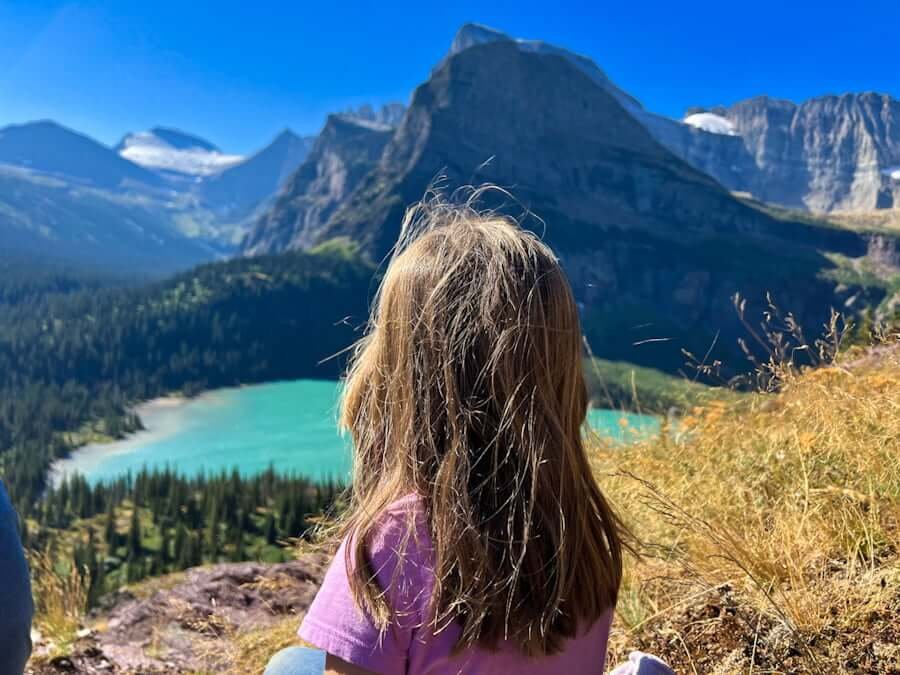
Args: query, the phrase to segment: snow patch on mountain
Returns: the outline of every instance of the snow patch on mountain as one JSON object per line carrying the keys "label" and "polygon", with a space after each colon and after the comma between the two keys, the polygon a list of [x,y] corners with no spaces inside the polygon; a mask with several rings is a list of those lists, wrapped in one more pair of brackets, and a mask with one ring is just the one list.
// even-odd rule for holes
{"label": "snow patch on mountain", "polygon": [[197,176],[204,176],[216,174],[245,160],[243,156],[223,153],[216,149],[199,145],[184,147],[178,147],[151,131],[131,133],[120,144],[119,155],[143,167]]}
{"label": "snow patch on mountain", "polygon": [[900,181],[900,165],[889,167],[883,170],[883,174],[887,175],[892,179],[896,181]]}
{"label": "snow patch on mountain", "polygon": [[738,134],[735,126],[731,121],[724,117],[713,113],[706,112],[690,114],[682,120],[684,123],[709,133],[734,136]]}

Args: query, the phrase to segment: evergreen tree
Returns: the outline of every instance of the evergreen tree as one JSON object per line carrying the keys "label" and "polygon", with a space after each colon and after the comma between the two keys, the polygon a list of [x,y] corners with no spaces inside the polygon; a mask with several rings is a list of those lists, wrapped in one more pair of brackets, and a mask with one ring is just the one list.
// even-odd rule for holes
{"label": "evergreen tree", "polygon": [[136,504],[132,510],[132,514],[131,521],[126,543],[126,557],[130,560],[137,560],[140,556],[142,552],[141,528],[139,510]]}
{"label": "evergreen tree", "polygon": [[266,516],[264,527],[264,534],[266,543],[273,546],[277,540],[277,531],[274,514],[270,511],[269,511]]}
{"label": "evergreen tree", "polygon": [[116,555],[117,549],[119,545],[119,538],[116,526],[116,517],[115,508],[112,500],[109,500],[105,520],[105,539],[107,546],[108,555],[112,556]]}

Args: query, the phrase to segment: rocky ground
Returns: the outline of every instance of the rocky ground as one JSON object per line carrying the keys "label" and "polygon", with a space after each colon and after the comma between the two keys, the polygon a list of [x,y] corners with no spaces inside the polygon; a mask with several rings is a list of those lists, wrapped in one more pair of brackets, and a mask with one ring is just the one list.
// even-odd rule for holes
{"label": "rocky ground", "polygon": [[258,563],[222,564],[193,570],[156,581],[132,591],[125,591],[109,599],[82,631],[67,656],[48,657],[49,645],[36,635],[34,667],[28,672],[35,675],[55,673],[181,673],[233,671],[232,653],[235,646],[246,642],[245,637],[278,625],[299,623],[319,584],[325,567],[325,557],[312,553],[299,561],[273,565]]}
{"label": "rocky ground", "polygon": [[[630,637],[628,648],[663,655],[676,672],[721,675],[736,673],[782,673],[833,672],[827,664],[840,663],[840,672],[865,674],[900,673],[900,597],[895,598],[893,611],[872,611],[854,632],[826,630],[817,635],[799,635],[792,632],[787,623],[777,617],[756,612],[738,598],[731,587],[725,585],[712,590],[676,611],[650,621]],[[810,671],[810,664],[817,664],[820,668]]]}
{"label": "rocky ground", "polygon": [[[156,675],[166,673],[255,672],[278,647],[278,640],[290,641],[323,576],[326,560],[319,554],[310,554],[295,562],[272,565],[257,563],[224,564],[198,569],[152,582],[110,598],[81,633],[67,656],[47,657],[47,642],[36,641],[36,664],[28,671],[30,675],[54,675],[59,673]],[[808,672],[809,657],[833,663],[838,653],[845,673],[900,673],[900,596],[891,611],[872,612],[857,631],[809,636],[795,636],[778,617],[757,614],[726,585],[700,595],[677,610],[653,619],[625,638],[614,626],[611,647],[613,661],[622,660],[632,648],[663,656],[678,673],[742,673],[762,668],[762,672]],[[246,658],[256,641],[256,658]],[[259,637],[277,633],[275,641]]]}

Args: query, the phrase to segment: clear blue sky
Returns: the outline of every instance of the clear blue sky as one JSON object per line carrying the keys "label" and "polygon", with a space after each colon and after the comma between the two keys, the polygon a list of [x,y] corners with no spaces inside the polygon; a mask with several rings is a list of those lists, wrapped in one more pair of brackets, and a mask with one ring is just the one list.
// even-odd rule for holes
{"label": "clear blue sky", "polygon": [[727,103],[761,93],[797,100],[824,93],[875,90],[900,96],[900,2],[896,0],[759,0],[739,3],[722,0],[550,2],[471,2],[467,0],[365,3],[351,0],[217,2],[158,0],[151,2],[56,2],[40,0],[0,0],[0,124],[50,117],[111,144],[126,132],[164,124],[196,133],[233,152],[249,152],[286,126],[302,133],[316,132],[327,112],[364,102],[405,101],[448,47],[459,24],[478,21],[519,37],[539,38],[591,56],[619,84],[652,110],[679,117],[687,106]]}

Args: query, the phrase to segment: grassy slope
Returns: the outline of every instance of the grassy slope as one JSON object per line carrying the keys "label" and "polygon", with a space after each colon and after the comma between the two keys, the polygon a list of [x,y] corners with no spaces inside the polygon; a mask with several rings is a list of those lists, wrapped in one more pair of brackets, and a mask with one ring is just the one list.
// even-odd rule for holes
{"label": "grassy slope", "polygon": [[680,672],[896,672],[900,667],[900,629],[896,621],[900,603],[900,351],[896,346],[879,350],[876,357],[858,358],[789,378],[781,394],[748,397],[733,407],[713,400],[681,420],[681,431],[624,448],[598,447],[593,455],[601,484],[639,540],[642,558],[629,557],[612,645],[612,662],[625,658],[629,649],[638,648],[660,654]]}
{"label": "grassy slope", "polygon": [[[623,661],[631,648],[653,651],[683,673],[786,672],[896,672],[900,667],[900,628],[895,620],[900,610],[900,346],[899,342],[845,357],[834,365],[787,377],[781,394],[745,396],[725,402],[719,395],[693,408],[675,430],[631,446],[593,447],[592,457],[601,485],[639,541],[640,558],[629,556],[611,641],[610,663]],[[264,629],[250,628],[219,638],[234,672],[259,672],[272,653],[294,642],[298,617],[290,613]],[[602,364],[611,373],[622,365]]]}
{"label": "grassy slope", "polygon": [[729,390],[705,386],[682,377],[673,376],[654,369],[634,365],[629,363],[592,358],[585,361],[585,373],[592,404],[597,407],[628,410],[650,414],[664,414],[673,409],[680,412],[714,399],[733,401],[737,399],[739,395]]}

